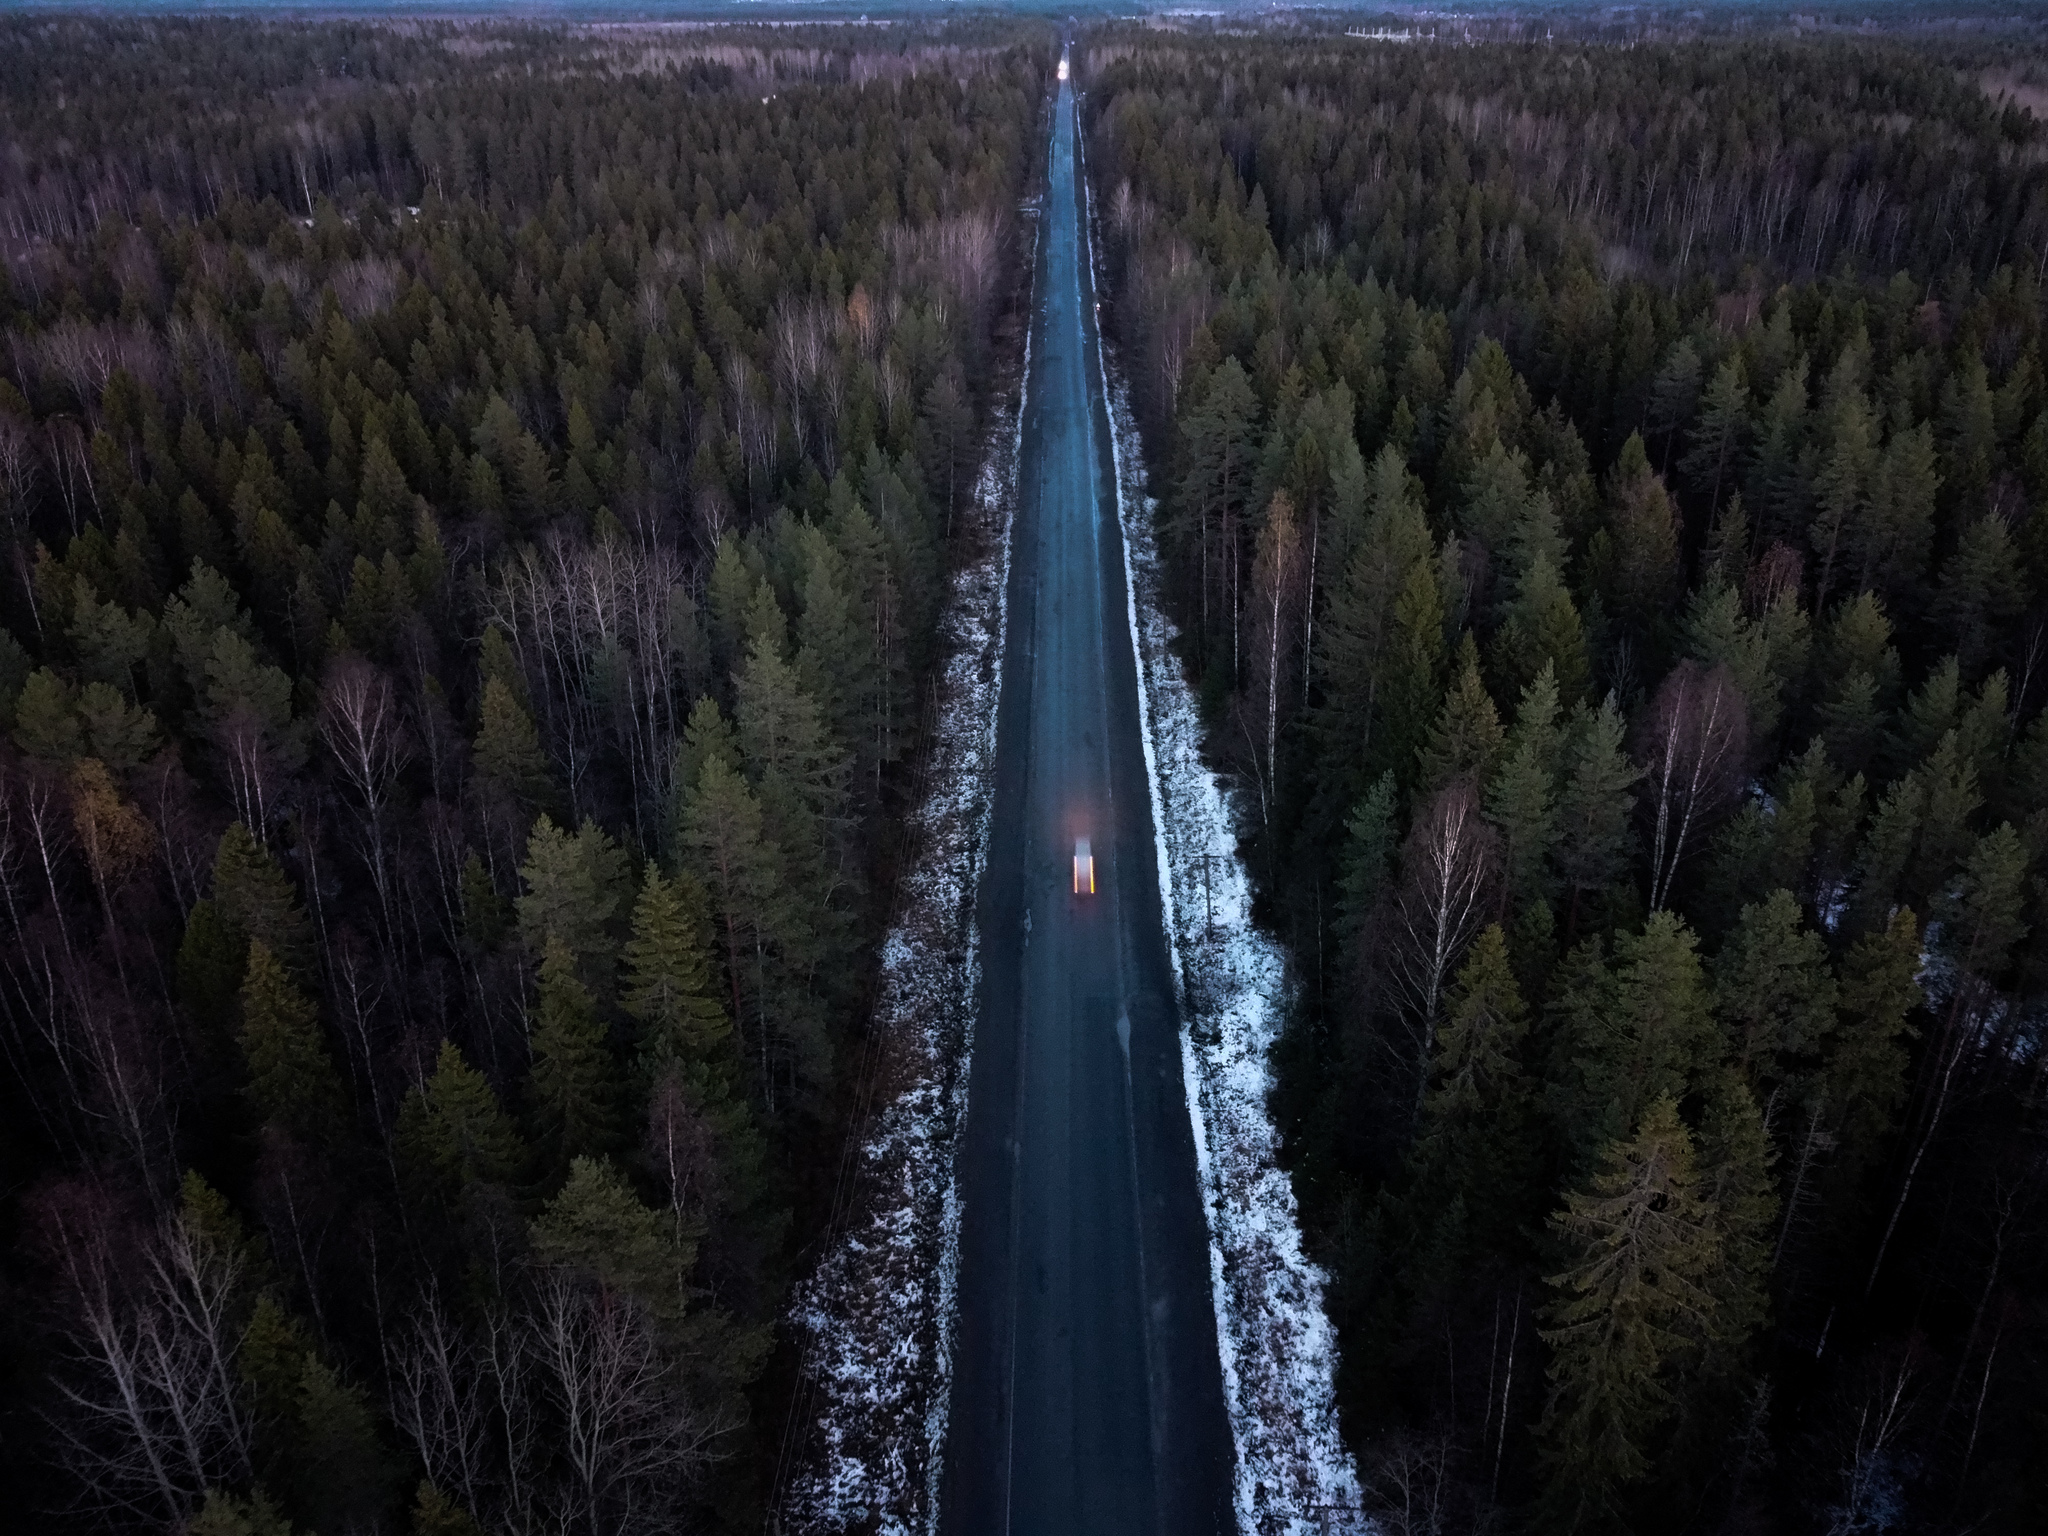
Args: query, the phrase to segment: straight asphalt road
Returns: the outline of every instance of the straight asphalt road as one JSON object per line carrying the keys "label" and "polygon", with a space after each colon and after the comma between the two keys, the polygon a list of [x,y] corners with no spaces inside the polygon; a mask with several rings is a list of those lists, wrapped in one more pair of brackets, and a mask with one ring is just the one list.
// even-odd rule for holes
{"label": "straight asphalt road", "polygon": [[[1012,553],[992,844],[978,901],[985,969],[959,1168],[963,1213],[959,1330],[941,1500],[941,1528],[955,1536],[1202,1536],[1231,1529],[1232,1444],[1222,1394],[1207,1245],[1162,916],[1105,407],[1100,387],[1093,291],[1076,168],[1075,93],[1062,81],[1054,114]],[[1095,891],[1075,893],[1074,846],[1084,836],[1092,849]]]}

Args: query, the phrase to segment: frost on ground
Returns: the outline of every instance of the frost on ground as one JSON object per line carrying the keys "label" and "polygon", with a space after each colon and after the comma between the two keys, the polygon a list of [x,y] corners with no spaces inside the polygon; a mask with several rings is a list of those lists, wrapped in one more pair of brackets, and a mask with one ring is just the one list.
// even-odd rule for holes
{"label": "frost on ground", "polygon": [[910,829],[916,862],[899,887],[897,916],[882,949],[877,1005],[871,1028],[880,1056],[869,1077],[877,1103],[846,1163],[828,1252],[794,1299],[790,1320],[803,1361],[792,1427],[798,1459],[782,1500],[781,1529],[791,1532],[909,1532],[933,1526],[952,1374],[960,1215],[953,1156],[965,1112],[980,958],[974,908],[992,813],[998,699],[1021,412],[1015,390],[991,433],[992,446],[973,500],[980,554],[955,574],[941,637],[945,658],[937,684],[937,707],[922,769],[925,792]]}
{"label": "frost on ground", "polygon": [[1237,853],[1236,822],[1230,797],[1202,761],[1200,721],[1160,599],[1158,562],[1134,427],[1121,383],[1109,390],[1131,626],[1139,660],[1143,723],[1170,948],[1181,991],[1183,1060],[1210,1236],[1210,1257],[1225,1389],[1236,1449],[1237,1526],[1246,1536],[1363,1530],[1357,1473],[1339,1432],[1334,1395],[1336,1340],[1323,1308],[1324,1275],[1304,1252],[1290,1178],[1278,1163],[1279,1138],[1266,1109],[1271,1079],[1266,1059],[1280,1028],[1288,981],[1282,948],[1252,925],[1250,883]]}
{"label": "frost on ground", "polygon": [[1161,604],[1158,561],[1135,426],[1122,380],[1111,381],[1105,356],[1104,386],[1109,406],[1125,557],[1128,614],[1140,672],[1140,702],[1169,943],[1181,993],[1183,1062],[1210,1238],[1210,1259],[1226,1400],[1236,1447],[1235,1497],[1239,1532],[1267,1536],[1365,1530],[1356,1469],[1340,1435],[1335,1404],[1336,1339],[1323,1307],[1325,1276],[1304,1252],[1291,1183],[1278,1161],[1279,1137],[1268,1115],[1269,1054],[1282,1020],[1288,980],[1281,946],[1252,926],[1250,882],[1237,853],[1236,821],[1229,795],[1202,761],[1199,711],[1172,645],[1177,635]]}

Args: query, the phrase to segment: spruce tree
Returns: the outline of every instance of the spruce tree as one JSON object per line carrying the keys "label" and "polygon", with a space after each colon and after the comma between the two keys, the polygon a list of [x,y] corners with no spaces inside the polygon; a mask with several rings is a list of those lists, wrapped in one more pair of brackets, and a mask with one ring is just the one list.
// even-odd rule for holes
{"label": "spruce tree", "polygon": [[1549,1225],[1566,1254],[1565,1267],[1545,1280],[1556,1296],[1543,1313],[1541,1336],[1552,1352],[1549,1393],[1538,1432],[1546,1475],[1546,1503],[1560,1527],[1600,1527],[1618,1521],[1625,1492],[1649,1473],[1656,1435],[1675,1406],[1668,1372],[1713,1325],[1715,1301],[1710,1285],[1720,1262],[1714,1206],[1701,1194],[1692,1138],[1668,1093],[1650,1101],[1633,1133],[1609,1145],[1588,1190],[1572,1193]]}
{"label": "spruce tree", "polygon": [[700,885],[687,874],[665,879],[658,868],[650,866],[634,909],[631,935],[623,951],[627,970],[620,1002],[640,1028],[638,1047],[645,1074],[654,1075],[671,1062],[706,1069],[721,1077],[728,1075],[732,1022],[715,994],[708,952],[706,899]]}
{"label": "spruce tree", "polygon": [[1477,787],[1485,787],[1502,744],[1503,733],[1496,708],[1481,679],[1476,644],[1467,630],[1456,655],[1456,677],[1418,753],[1420,772],[1416,788],[1426,796],[1461,778],[1469,778]]}
{"label": "spruce tree", "polygon": [[1530,905],[1548,897],[1547,863],[1557,835],[1558,768],[1563,743],[1557,723],[1557,689],[1548,663],[1522,694],[1513,729],[1506,742],[1506,755],[1487,793],[1486,812],[1502,834],[1503,901],[1507,910],[1518,914]]}
{"label": "spruce tree", "polygon": [[480,722],[472,759],[477,775],[529,809],[549,804],[553,797],[551,772],[531,719],[503,678],[491,677],[485,681],[480,708]]}
{"label": "spruce tree", "polygon": [[582,968],[586,978],[600,985],[606,981],[617,946],[614,925],[620,909],[627,875],[625,855],[608,835],[587,819],[573,835],[544,814],[536,820],[528,839],[526,860],[519,872],[526,889],[515,901],[522,940],[535,955],[544,954],[550,942],[560,942]]}
{"label": "spruce tree", "polygon": [[1913,911],[1899,907],[1878,930],[1855,941],[1843,955],[1839,968],[1839,1025],[1830,1038],[1823,1060],[1821,1089],[1826,1106],[1825,1121],[1836,1127],[1844,1173],[1865,1167],[1877,1153],[1904,1098],[1909,1041],[1916,1034],[1909,1020],[1924,998],[1917,978],[1923,962],[1919,925]]}
{"label": "spruce tree", "polygon": [[311,963],[312,935],[291,883],[277,863],[242,823],[232,823],[221,838],[213,869],[213,904],[220,918],[242,942],[260,941],[268,951],[297,974],[305,974]]}
{"label": "spruce tree", "polygon": [[313,1146],[332,1142],[341,1132],[345,1115],[345,1098],[320,1031],[316,1006],[298,990],[277,957],[261,939],[251,939],[241,996],[241,1020],[238,1036],[248,1074],[246,1096],[259,1119]]}
{"label": "spruce tree", "polygon": [[640,1203],[609,1160],[579,1155],[569,1163],[566,1181],[531,1225],[534,1256],[542,1262],[584,1271],[605,1287],[631,1296],[667,1327],[674,1328],[682,1319],[686,1297],[686,1278],[695,1258],[695,1236],[671,1232],[660,1213]]}
{"label": "spruce tree", "polygon": [[418,1488],[411,1518],[413,1536],[482,1536],[482,1531],[467,1510],[443,1493],[429,1481],[422,1480]]}
{"label": "spruce tree", "polygon": [[1728,491],[1733,489],[1745,458],[1750,425],[1750,396],[1740,356],[1736,354],[1717,367],[1700,406],[1699,415],[1688,437],[1688,449],[1680,462],[1680,472],[1698,493],[1707,498],[1710,514],[1717,510]]}
{"label": "spruce tree", "polygon": [[1835,1022],[1836,993],[1825,945],[1818,934],[1803,930],[1798,906],[1790,892],[1780,889],[1743,908],[1735,928],[1714,964],[1714,1000],[1733,1067],[1748,1081],[1766,1091],[1817,1054]]}
{"label": "spruce tree", "polygon": [[526,1155],[517,1132],[485,1077],[467,1064],[458,1048],[444,1039],[431,1077],[409,1091],[401,1106],[393,1136],[393,1149],[402,1182],[416,1199],[452,1203],[471,1181],[507,1183],[516,1177]]}
{"label": "spruce tree", "polygon": [[1745,1375],[1750,1343],[1768,1322],[1773,1233],[1781,1205],[1773,1169],[1777,1157],[1756,1099],[1735,1075],[1717,1072],[1707,1087],[1698,1145],[1701,1195],[1711,1204],[1719,1257],[1705,1283],[1715,1302],[1709,1324],[1704,1331],[1704,1365],[1710,1375],[1739,1379]]}
{"label": "spruce tree", "polygon": [[1338,885],[1340,919],[1346,932],[1354,936],[1362,930],[1378,904],[1391,889],[1395,857],[1399,848],[1398,785],[1391,769],[1381,775],[1354,808],[1346,822],[1346,838],[1341,857]]}
{"label": "spruce tree", "polygon": [[1523,690],[1546,668],[1551,672],[1561,706],[1573,707],[1582,700],[1590,681],[1592,667],[1581,615],[1554,561],[1541,553],[1529,564],[1490,651],[1495,675],[1508,689]]}
{"label": "spruce tree", "polygon": [[1710,1007],[1711,998],[1692,932],[1677,916],[1663,910],[1652,915],[1642,932],[1618,937],[1605,979],[1563,1003],[1573,1026],[1566,1046],[1570,1061],[1562,1102],[1563,1126],[1584,1166],[1591,1166],[1607,1143],[1626,1136],[1648,1105],[1661,1097],[1679,1098],[1698,1087],[1704,1072],[1719,1059],[1721,1042]]}
{"label": "spruce tree", "polygon": [[1522,1221],[1536,1152],[1533,1096],[1519,1059],[1528,1025],[1526,1009],[1510,964],[1505,936],[1497,923],[1483,930],[1473,944],[1451,990],[1446,1017],[1440,1026],[1413,1157],[1415,1193],[1426,1212],[1456,1203],[1463,1209],[1471,1241],[1480,1253],[1492,1254],[1515,1242]]}
{"label": "spruce tree", "polygon": [[547,938],[538,980],[537,1000],[528,1023],[533,1058],[528,1087],[535,1138],[547,1169],[558,1175],[577,1157],[609,1151],[618,1139],[620,1083],[608,1036],[587,986],[579,979],[574,954],[560,937]]}
{"label": "spruce tree", "polygon": [[1596,709],[1582,712],[1572,729],[1558,802],[1557,868],[1565,889],[1571,893],[1571,918],[1565,932],[1572,934],[1585,894],[1606,887],[1626,869],[1631,851],[1630,817],[1633,810],[1632,786],[1642,775],[1623,751],[1624,723],[1611,696]]}

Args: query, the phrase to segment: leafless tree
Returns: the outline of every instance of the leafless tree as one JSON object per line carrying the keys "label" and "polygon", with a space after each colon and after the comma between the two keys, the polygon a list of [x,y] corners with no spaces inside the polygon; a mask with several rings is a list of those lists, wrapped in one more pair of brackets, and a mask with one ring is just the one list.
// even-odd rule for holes
{"label": "leafless tree", "polygon": [[650,1095],[646,1149],[649,1161],[669,1196],[672,1217],[679,1236],[691,1230],[718,1200],[719,1161],[712,1127],[684,1088],[680,1071],[672,1068],[657,1081]]}
{"label": "leafless tree", "polygon": [[489,617],[506,631],[528,682],[545,742],[568,781],[574,810],[590,763],[607,743],[616,744],[632,767],[635,820],[643,842],[650,842],[668,804],[676,740],[690,704],[677,664],[682,637],[676,621],[683,610],[674,600],[683,587],[683,571],[673,551],[609,536],[588,543],[559,539],[519,552],[489,595]]}
{"label": "leafless tree", "polygon": [[475,1337],[451,1315],[435,1289],[424,1293],[402,1324],[390,1353],[391,1407],[395,1424],[420,1457],[429,1479],[474,1512],[497,1507],[509,1483],[516,1487],[524,1479],[508,1477],[501,1459],[505,1448],[494,1423],[499,1409],[494,1389],[503,1382]]}
{"label": "leafless tree", "polygon": [[1477,792],[1468,780],[1459,779],[1438,792],[1417,817],[1402,851],[1402,883],[1394,900],[1387,968],[1401,1002],[1418,1110],[1427,1085],[1437,1023],[1453,969],[1490,914],[1492,888],[1498,872],[1498,837],[1482,816]]}
{"label": "leafless tree", "polygon": [[691,1404],[647,1313],[629,1297],[566,1270],[548,1270],[536,1279],[528,1342],[550,1407],[561,1470],[548,1500],[555,1529],[626,1536],[668,1528],[675,1494],[708,1459],[715,1437],[729,1427]]}
{"label": "leafless tree", "polygon": [[382,1071],[393,1057],[386,1038],[386,1024],[402,1017],[401,1009],[386,1007],[386,978],[384,969],[371,960],[355,930],[345,923],[339,926],[331,963],[332,991],[335,1017],[341,1029],[353,1077],[362,1090],[379,1129],[388,1131],[392,1122],[387,1110]]}
{"label": "leafless tree", "polygon": [[1859,1392],[1848,1406],[1847,1422],[1842,1426],[1842,1462],[1838,1474],[1841,1492],[1839,1501],[1825,1510],[1827,1536],[1846,1536],[1884,1527],[1871,1519],[1881,1506],[1899,1498],[1901,1470],[1897,1464],[1897,1444],[1916,1406],[1920,1382],[1919,1362],[1910,1348],[1891,1352],[1870,1369]]}
{"label": "leafless tree", "polygon": [[1747,707],[1725,664],[1708,669],[1684,660],[1666,677],[1650,707],[1639,750],[1649,791],[1648,804],[1653,826],[1650,905],[1654,911],[1666,905],[1675,871],[1696,836],[1735,799],[1740,790],[1748,739]]}
{"label": "leafless tree", "polygon": [[236,1299],[246,1277],[243,1255],[182,1217],[167,1218],[153,1232],[124,1220],[105,1198],[90,1186],[71,1184],[54,1191],[44,1202],[43,1234],[57,1274],[58,1328],[63,1355],[52,1422],[85,1512],[169,1527],[193,1512],[207,1489],[248,1474],[252,1425],[231,1361],[239,1344]]}
{"label": "leafless tree", "polygon": [[72,532],[75,537],[82,529],[88,508],[97,516],[99,507],[86,434],[76,420],[53,417],[45,423],[45,449],[46,457]]}
{"label": "leafless tree", "polygon": [[10,411],[0,411],[0,523],[4,523],[12,539],[25,533],[34,502],[39,467],[30,424]]}
{"label": "leafless tree", "polygon": [[1447,1432],[1431,1436],[1401,1433],[1374,1447],[1361,1464],[1362,1499],[1377,1528],[1391,1536],[1440,1536],[1448,1530],[1469,1528],[1454,1509],[1456,1450]]}
{"label": "leafless tree", "polygon": [[267,836],[271,818],[276,810],[288,764],[271,728],[257,711],[246,704],[236,704],[213,722],[212,731],[237,817],[260,838]]}
{"label": "leafless tree", "polygon": [[1275,493],[1257,539],[1251,596],[1252,684],[1260,739],[1259,776],[1262,813],[1270,821],[1272,799],[1277,790],[1277,738],[1287,680],[1293,674],[1292,655],[1299,638],[1306,593],[1306,567],[1301,532],[1291,500],[1284,491]]}
{"label": "leafless tree", "polygon": [[203,811],[197,786],[181,764],[176,750],[166,750],[136,773],[134,781],[140,806],[157,832],[156,847],[179,912],[188,912],[202,895],[217,851],[220,829]]}
{"label": "leafless tree", "polygon": [[372,877],[387,940],[396,943],[399,934],[393,912],[393,878],[386,845],[386,813],[393,782],[412,755],[412,743],[397,706],[389,674],[359,657],[346,657],[332,666],[322,692],[319,731],[359,806],[362,849]]}

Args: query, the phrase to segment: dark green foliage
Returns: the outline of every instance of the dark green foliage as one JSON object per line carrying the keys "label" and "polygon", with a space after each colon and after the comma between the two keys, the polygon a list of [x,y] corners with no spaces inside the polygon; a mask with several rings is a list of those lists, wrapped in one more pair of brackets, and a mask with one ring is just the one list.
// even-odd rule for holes
{"label": "dark green foliage", "polygon": [[212,903],[220,922],[243,943],[261,943],[272,956],[295,972],[302,972],[310,965],[311,935],[291,883],[271,856],[239,821],[224,832],[213,866]]}
{"label": "dark green foliage", "polygon": [[320,1032],[316,1006],[296,986],[276,956],[261,939],[251,939],[241,996],[241,1015],[238,1035],[248,1075],[245,1093],[257,1119],[308,1143],[330,1142],[341,1133],[346,1101]]}
{"label": "dark green foliage", "polygon": [[1552,1348],[1551,1385],[1541,1428],[1548,1499],[1562,1528],[1614,1525],[1624,1490],[1647,1475],[1657,1431],[1676,1406],[1672,1377],[1715,1323],[1716,1302],[1711,1283],[1722,1260],[1711,1203],[1702,1195],[1693,1139],[1668,1094],[1650,1103],[1637,1130],[1610,1145],[1588,1190],[1572,1193],[1552,1221],[1568,1265],[1545,1281],[1558,1294],[1545,1315],[1544,1341]]}
{"label": "dark green foliage", "polygon": [[[1891,1337],[1938,1357],[1953,1403],[1903,1432],[1897,1519],[2019,1529],[2019,1501],[1988,1490],[2033,1455],[2009,1414],[2042,1394],[1985,1362],[1993,1294],[2041,1296],[1991,1253],[2010,1188],[2031,1190],[2042,1081],[2031,1044],[2040,1003],[2048,725],[2041,724],[2048,454],[2040,314],[2043,127],[1979,84],[2037,50],[2030,35],[1790,37],[1762,18],[1700,13],[1651,38],[1590,17],[1468,21],[1457,48],[1407,46],[1305,25],[1300,35],[1119,28],[1085,68],[1084,114],[1108,260],[1105,307],[1146,448],[1168,599],[1210,720],[1213,764],[1259,789],[1248,853],[1260,906],[1307,981],[1277,1063],[1275,1107],[1345,1349],[1339,1391],[1374,1487],[1415,1489],[1413,1446],[1442,1444],[1440,1528],[1647,1529],[1672,1518],[1730,1529],[1848,1526],[1849,1403]],[[1391,862],[1433,791],[1470,778],[1500,857],[1478,1018],[1523,1019],[1496,1075],[1458,1076],[1466,1030],[1444,1023],[1419,1119],[1412,1050],[1393,1049],[1400,933]],[[1595,1356],[1529,1345],[1529,1297],[1600,1234],[1539,1226],[1646,1135],[1695,1159],[1689,1192],[1655,1194],[1701,1233],[1694,1322],[1615,1323]],[[1309,651],[1275,721],[1244,652],[1264,509],[1282,492],[1322,538],[1302,606]],[[1747,746],[1713,769],[1720,796],[1685,828],[1686,861],[1652,890],[1647,856],[1679,834],[1643,782],[1646,765],[1695,760],[1704,727],[1656,687],[1680,664],[1726,677],[1746,704]],[[1908,117],[1981,178],[1930,204]],[[1540,1436],[1528,1383],[1542,1366],[1567,1374]],[[1471,1108],[1485,1081],[1521,1111]],[[1781,224],[1734,212],[1780,197]]]}
{"label": "dark green foliage", "polygon": [[[9,1386],[65,1406],[0,1435],[0,1478],[33,1529],[63,1525],[97,1475],[72,1452],[114,1438],[47,1377],[80,1370],[81,1267],[44,1266],[40,1210],[89,1174],[90,1222],[121,1260],[107,1337],[160,1339],[177,1360],[215,1360],[254,1419],[173,1460],[171,1480],[106,1495],[137,1528],[177,1530],[213,1482],[222,1532],[460,1531],[551,1528],[596,1499],[595,1527],[759,1525],[773,1417],[742,1397],[831,1204],[877,949],[912,797],[940,609],[958,551],[986,549],[982,451],[1016,390],[1041,108],[1057,57],[1050,23],[991,19],[697,32],[652,54],[585,26],[395,29],[343,19],[137,21],[110,16],[0,29],[0,129],[13,171],[0,199],[20,247],[0,283],[10,374],[0,385],[0,852],[0,1032],[17,1043],[0,1088],[3,1288],[51,1299],[6,1345]],[[567,1456],[570,1384],[527,1372],[515,1406],[539,1448],[517,1468],[501,1436],[452,1467],[407,1430],[406,1373],[442,1346],[471,1402],[506,1347],[532,1361],[545,1320],[638,1359],[659,1454]],[[595,1155],[674,1253],[657,1299],[608,1309],[582,1267],[535,1260],[534,1215]],[[205,1308],[161,1301],[157,1219],[175,1171],[191,1166],[265,1249],[222,1314],[231,1344],[189,1336]]]}
{"label": "dark green foliage", "polygon": [[485,1078],[467,1064],[454,1044],[443,1040],[434,1073],[424,1083],[409,1092],[400,1109],[393,1135],[393,1150],[402,1183],[415,1198],[429,1204],[452,1205],[466,1186],[478,1180],[504,1184],[516,1178],[526,1157],[516,1131]]}
{"label": "dark green foliage", "polygon": [[621,1082],[607,1032],[589,990],[578,977],[574,954],[562,939],[551,935],[546,941],[536,986],[536,1000],[529,1022],[533,1061],[527,1088],[535,1139],[550,1176],[559,1176],[575,1157],[605,1153],[619,1138]]}

